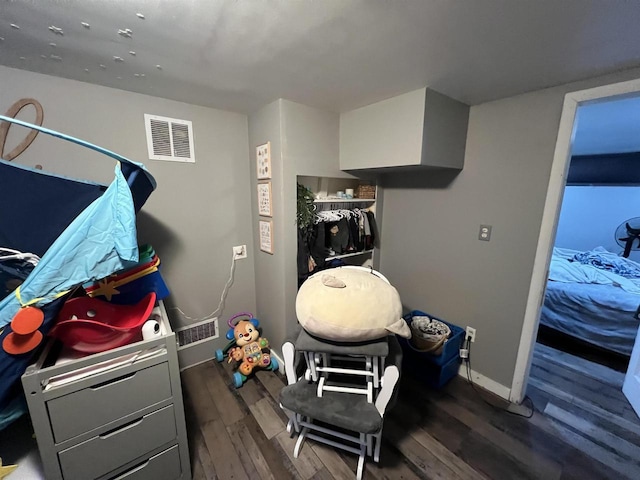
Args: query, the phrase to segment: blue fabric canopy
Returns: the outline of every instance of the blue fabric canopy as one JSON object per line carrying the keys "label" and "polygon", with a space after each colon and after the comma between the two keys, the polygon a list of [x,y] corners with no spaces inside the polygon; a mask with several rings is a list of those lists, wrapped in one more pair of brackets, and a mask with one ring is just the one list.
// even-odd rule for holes
{"label": "blue fabric canopy", "polygon": [[[36,299],[40,299],[34,305],[44,305],[55,299],[58,295],[83,282],[99,279],[138,261],[137,239],[133,201],[131,193],[118,163],[115,172],[115,179],[103,194],[82,211],[54,242],[21,286],[19,294],[23,305],[29,304]],[[0,327],[8,324],[21,306],[17,295],[10,295],[0,302]],[[47,221],[46,218],[30,218],[30,222],[40,222],[46,225]]]}
{"label": "blue fabric canopy", "polygon": [[[45,318],[40,330],[43,334],[47,334],[69,291],[78,285],[105,277],[138,261],[138,253],[135,215],[155,188],[157,183],[144,166],[103,148],[58,132],[0,115],[0,120],[16,123],[83,146],[118,160],[113,181],[109,186],[68,178],[0,160],[0,247],[36,254],[42,258],[18,288],[0,301],[0,344],[11,331],[10,323],[21,306],[35,305],[42,309]],[[24,404],[20,402],[21,389],[19,379],[30,362],[33,352],[13,356],[0,348],[0,431],[24,412]]]}

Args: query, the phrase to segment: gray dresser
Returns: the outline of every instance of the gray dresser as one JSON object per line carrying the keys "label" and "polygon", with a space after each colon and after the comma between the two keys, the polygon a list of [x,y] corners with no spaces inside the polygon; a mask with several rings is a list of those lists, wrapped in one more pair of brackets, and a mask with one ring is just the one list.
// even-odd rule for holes
{"label": "gray dresser", "polygon": [[21,378],[47,480],[88,480],[92,479],[145,480],[162,480],[191,479],[191,474],[175,336],[170,327],[164,307],[161,303],[153,312],[161,326],[161,332],[159,336],[97,354],[62,361],[53,341],[49,341],[35,363],[28,368]]}

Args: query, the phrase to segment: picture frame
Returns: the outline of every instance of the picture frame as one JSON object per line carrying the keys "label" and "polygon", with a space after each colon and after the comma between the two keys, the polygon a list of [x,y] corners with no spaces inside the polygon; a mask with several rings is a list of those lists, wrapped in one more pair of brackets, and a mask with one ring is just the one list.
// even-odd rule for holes
{"label": "picture frame", "polygon": [[266,143],[256,147],[257,171],[257,180],[270,179],[272,175],[271,170],[270,141]]}
{"label": "picture frame", "polygon": [[273,224],[272,220],[264,221],[266,220],[259,220],[259,227],[260,249],[265,252],[270,254],[274,254],[273,241]]}
{"label": "picture frame", "polygon": [[260,182],[257,184],[258,198],[258,212],[260,216],[272,217],[272,196],[271,181],[267,182]]}

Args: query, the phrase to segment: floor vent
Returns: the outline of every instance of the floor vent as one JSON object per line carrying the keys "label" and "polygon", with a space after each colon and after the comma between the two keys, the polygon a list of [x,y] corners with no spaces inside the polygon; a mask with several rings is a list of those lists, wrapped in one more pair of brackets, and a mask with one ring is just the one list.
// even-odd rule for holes
{"label": "floor vent", "polygon": [[192,122],[188,121],[153,115],[144,114],[149,159],[154,160],[160,160],[195,163],[195,159],[194,144]]}
{"label": "floor vent", "polygon": [[192,325],[174,330],[178,341],[179,348],[182,348],[192,346],[195,344],[214,338],[218,338],[219,333],[218,326],[218,319],[214,318]]}

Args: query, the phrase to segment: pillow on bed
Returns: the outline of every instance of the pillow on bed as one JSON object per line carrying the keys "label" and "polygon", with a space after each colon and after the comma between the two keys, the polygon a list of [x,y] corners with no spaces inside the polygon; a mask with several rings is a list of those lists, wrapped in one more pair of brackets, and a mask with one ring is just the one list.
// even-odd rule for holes
{"label": "pillow on bed", "polygon": [[296,314],[301,325],[309,333],[321,338],[341,342],[357,342],[377,339],[393,333],[410,339],[411,335],[409,327],[402,318],[402,305],[397,290],[387,282],[369,271],[350,268],[336,268],[322,271],[308,278],[299,290],[296,300]]}

